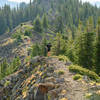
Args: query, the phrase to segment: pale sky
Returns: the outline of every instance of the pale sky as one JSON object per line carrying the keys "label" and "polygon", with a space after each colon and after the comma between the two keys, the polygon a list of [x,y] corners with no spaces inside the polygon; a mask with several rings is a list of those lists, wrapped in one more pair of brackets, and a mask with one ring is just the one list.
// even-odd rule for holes
{"label": "pale sky", "polygon": [[[97,3],[95,2],[100,2],[100,0],[81,0],[84,2],[89,2],[93,4]],[[17,2],[21,3],[19,2],[24,2],[29,3],[30,0],[9,0],[7,1]]]}
{"label": "pale sky", "polygon": [[21,3],[19,2],[24,2],[29,3],[31,1],[29,0],[9,0],[7,1],[17,2]]}
{"label": "pale sky", "polygon": [[100,0],[81,0],[83,1],[92,2],[96,2],[100,1]]}
{"label": "pale sky", "polygon": [[81,0],[84,2],[90,2],[91,3],[100,2],[100,0]]}

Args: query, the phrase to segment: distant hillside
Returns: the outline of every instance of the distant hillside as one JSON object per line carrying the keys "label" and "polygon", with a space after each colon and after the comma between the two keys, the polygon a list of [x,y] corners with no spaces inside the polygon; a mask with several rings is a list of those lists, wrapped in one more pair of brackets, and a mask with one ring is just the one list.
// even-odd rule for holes
{"label": "distant hillside", "polygon": [[[82,4],[82,3],[78,1],[80,0],[34,0],[33,4],[32,2],[30,7],[29,4],[25,5],[26,4],[22,4],[18,9],[12,9],[8,6],[7,5],[3,7],[0,11],[0,23],[1,21],[0,28],[0,34],[2,34],[9,30],[11,31],[11,30],[19,24],[23,22],[25,22],[31,20],[33,21],[37,16],[38,14],[41,18],[44,13],[48,13],[47,14],[49,18],[51,24],[55,19],[57,16],[61,16],[63,20],[64,24],[65,25],[71,28],[72,29],[73,27],[77,27],[79,22],[79,19],[84,22],[85,25],[86,21],[89,17],[89,16],[93,16],[94,24],[96,27],[97,20],[100,15],[100,9],[96,7],[91,5],[92,4],[86,3]],[[4,5],[4,2],[3,3]],[[7,12],[9,13],[6,13]]]}

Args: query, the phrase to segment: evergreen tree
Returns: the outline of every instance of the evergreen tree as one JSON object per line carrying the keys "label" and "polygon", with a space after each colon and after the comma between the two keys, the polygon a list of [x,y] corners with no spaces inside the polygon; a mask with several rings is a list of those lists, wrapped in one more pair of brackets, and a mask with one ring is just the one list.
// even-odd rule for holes
{"label": "evergreen tree", "polygon": [[97,39],[96,44],[96,66],[95,64],[96,68],[96,71],[99,75],[100,73],[100,19],[99,17],[98,24],[97,28],[98,28],[97,34],[97,38],[96,41]]}
{"label": "evergreen tree", "polygon": [[6,59],[4,59],[3,63],[2,61],[0,68],[1,66],[1,76],[2,78],[5,77],[7,72],[6,73],[8,66],[9,68],[9,66]]}
{"label": "evergreen tree", "polygon": [[43,27],[46,31],[48,27],[48,19],[46,14],[44,14],[42,20]]}
{"label": "evergreen tree", "polygon": [[77,31],[75,38],[75,45],[76,43],[75,47],[76,45],[75,53],[77,57],[76,61],[75,62],[80,65],[84,65],[84,62],[83,61],[85,60],[83,55],[84,55],[85,50],[84,49],[84,45],[85,39],[84,41],[85,37],[83,26],[83,24],[79,19],[79,23]]}
{"label": "evergreen tree", "polygon": [[79,58],[78,57],[79,60],[79,64],[83,66],[84,67],[88,68],[92,68],[93,66],[93,59],[94,45],[94,34],[93,25],[93,21],[91,17],[90,17],[88,21],[87,22],[87,28],[86,32],[81,35],[80,38],[80,43],[79,47],[80,51],[79,49],[79,56],[78,54]]}
{"label": "evergreen tree", "polygon": [[0,35],[4,33],[7,29],[6,21],[6,17],[5,19],[2,12],[0,12]]}
{"label": "evergreen tree", "polygon": [[56,32],[61,33],[63,33],[64,27],[62,16],[58,16],[56,22]]}
{"label": "evergreen tree", "polygon": [[68,56],[70,60],[74,62],[74,45],[75,47],[73,38],[72,34],[72,31],[68,28],[67,33],[68,33],[67,37],[68,37],[66,44],[67,43],[66,49],[67,47],[66,52],[66,56]]}
{"label": "evergreen tree", "polygon": [[43,56],[47,56],[47,41],[45,36],[42,41],[42,45],[41,46],[42,50],[42,54]]}
{"label": "evergreen tree", "polygon": [[0,65],[0,79],[1,79],[10,74],[16,71],[21,64],[21,62],[19,58],[19,57],[15,58],[14,58],[12,62],[8,64],[7,60],[5,58],[4,60]]}
{"label": "evergreen tree", "polygon": [[37,32],[42,32],[43,30],[41,21],[38,15],[34,22],[34,30]]}
{"label": "evergreen tree", "polygon": [[77,52],[78,59],[77,63],[80,65],[85,67],[86,65],[85,64],[86,60],[85,51],[86,48],[84,47],[85,45],[85,37],[86,39],[85,34],[83,31],[80,36],[79,35],[79,39],[78,37],[77,40],[79,44],[77,46],[77,50],[76,48]]}
{"label": "evergreen tree", "polygon": [[65,54],[66,50],[66,43],[64,39],[63,39],[61,34],[59,33],[57,33],[57,34],[52,45],[52,52],[53,54],[59,56],[57,55],[64,54]]}
{"label": "evergreen tree", "polygon": [[85,34],[86,36],[85,44],[86,52],[85,57],[86,55],[86,66],[85,64],[86,67],[91,69],[93,66],[93,59],[94,45],[94,35],[95,37],[94,32],[93,19],[94,18],[90,17],[88,23],[87,29],[87,33]]}
{"label": "evergreen tree", "polygon": [[12,67],[12,72],[16,71],[21,64],[20,58],[19,57],[15,57],[17,58],[14,58],[11,65]]}
{"label": "evergreen tree", "polygon": [[32,57],[36,56],[41,55],[41,49],[39,44],[37,43],[35,43],[32,47],[31,57]]}

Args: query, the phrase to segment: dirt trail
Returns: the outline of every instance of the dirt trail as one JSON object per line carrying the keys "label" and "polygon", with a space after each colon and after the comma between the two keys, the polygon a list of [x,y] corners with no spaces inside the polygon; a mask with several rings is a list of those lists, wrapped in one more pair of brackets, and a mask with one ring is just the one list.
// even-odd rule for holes
{"label": "dirt trail", "polygon": [[53,58],[48,60],[50,61],[48,63],[51,65],[55,66],[55,72],[56,70],[59,71],[63,70],[64,71],[64,75],[61,76],[62,79],[63,77],[65,82],[63,83],[64,85],[63,84],[63,89],[67,91],[66,95],[63,97],[67,97],[68,99],[69,100],[86,100],[84,97],[84,96],[86,92],[86,88],[87,88],[86,84],[82,84],[82,82],[76,81],[73,80],[73,73],[69,72],[68,67],[64,62],[60,61],[58,61],[58,59]]}

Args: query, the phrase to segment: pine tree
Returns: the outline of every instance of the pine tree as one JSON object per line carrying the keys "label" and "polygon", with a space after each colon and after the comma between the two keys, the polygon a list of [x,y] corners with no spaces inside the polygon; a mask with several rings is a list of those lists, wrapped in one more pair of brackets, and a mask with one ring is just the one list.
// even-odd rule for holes
{"label": "pine tree", "polygon": [[36,56],[41,55],[41,49],[39,44],[37,43],[35,43],[32,47],[31,57],[32,57]]}
{"label": "pine tree", "polygon": [[7,29],[7,25],[6,18],[4,16],[2,12],[0,12],[0,35],[4,33]]}
{"label": "pine tree", "polygon": [[83,55],[84,55],[85,50],[84,49],[84,45],[85,39],[84,41],[85,37],[83,36],[85,36],[83,28],[83,24],[79,19],[79,23],[77,31],[75,38],[75,44],[77,44],[73,46],[77,46],[75,48],[75,53],[76,57],[75,62],[80,65],[83,65],[85,63],[83,61],[85,60]]}
{"label": "pine tree", "polygon": [[96,66],[95,64],[96,68],[96,71],[99,75],[100,73],[100,19],[99,17],[98,24],[97,28],[98,28],[97,34],[97,38],[96,41],[97,39],[96,44]]}
{"label": "pine tree", "polygon": [[86,55],[85,53],[86,59],[86,66],[85,64],[86,67],[91,69],[93,66],[93,59],[94,45],[94,32],[93,19],[94,18],[90,17],[88,23],[87,27],[87,31],[85,35],[86,35],[86,39],[85,42],[86,46],[85,44],[86,51]]}
{"label": "pine tree", "polygon": [[48,19],[46,14],[44,14],[42,18],[42,21],[43,27],[46,31],[48,27]]}
{"label": "pine tree", "polygon": [[7,69],[9,66],[6,59],[4,59],[3,63],[2,61],[0,68],[1,66],[1,76],[2,78],[6,76],[6,73]]}
{"label": "pine tree", "polygon": [[93,59],[94,45],[94,32],[93,28],[94,30],[93,23],[93,18],[92,20],[91,16],[87,22],[87,26],[86,30],[80,37],[80,43],[79,47],[80,51],[79,49],[79,56],[78,54],[79,58],[78,57],[79,60],[79,64],[84,67],[88,68],[92,68],[93,66]]}
{"label": "pine tree", "polygon": [[47,41],[45,36],[42,41],[42,45],[41,46],[42,50],[42,54],[43,56],[47,56]]}
{"label": "pine tree", "polygon": [[56,32],[61,33],[63,33],[64,27],[62,16],[58,16],[56,22]]}
{"label": "pine tree", "polygon": [[77,50],[76,48],[77,52],[78,59],[77,63],[82,66],[85,67],[86,65],[85,64],[86,60],[85,51],[86,53],[85,49],[87,48],[84,47],[85,43],[85,37],[86,39],[85,34],[83,31],[80,36],[79,35],[79,39],[78,37],[77,40],[79,44],[77,46]]}
{"label": "pine tree", "polygon": [[19,57],[17,57],[13,59],[12,63],[11,67],[12,65],[12,72],[16,71],[18,68],[19,66],[20,68],[21,62]]}
{"label": "pine tree", "polygon": [[52,50],[53,54],[59,56],[57,55],[64,54],[65,54],[66,50],[66,43],[64,39],[63,39],[61,34],[59,33],[57,33],[57,34],[52,45]]}
{"label": "pine tree", "polygon": [[37,32],[42,32],[43,30],[41,21],[39,17],[40,16],[37,16],[34,22],[34,30]]}
{"label": "pine tree", "polygon": [[68,37],[67,41],[66,52],[66,56],[68,56],[71,61],[74,62],[74,42],[72,34],[72,32],[68,27],[67,31],[68,35],[66,36]]}

